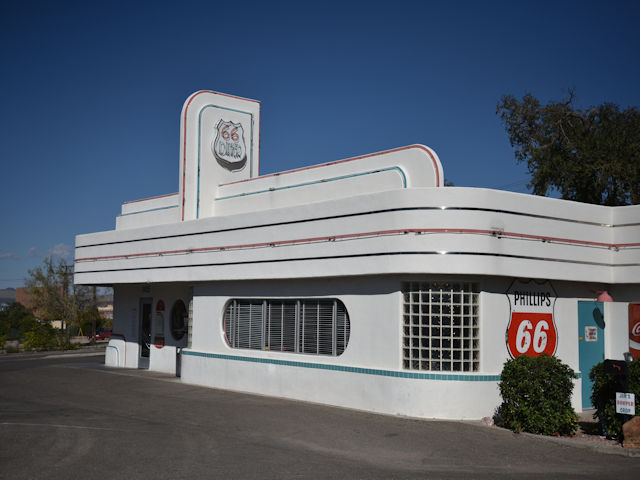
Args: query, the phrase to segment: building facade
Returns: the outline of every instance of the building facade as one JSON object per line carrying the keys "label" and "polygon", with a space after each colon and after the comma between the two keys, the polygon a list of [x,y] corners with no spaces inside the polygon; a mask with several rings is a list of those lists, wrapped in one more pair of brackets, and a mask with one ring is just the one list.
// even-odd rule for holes
{"label": "building facade", "polygon": [[260,103],[206,90],[188,97],[181,114],[180,186],[178,193],[124,203],[115,230],[76,236],[75,283],[89,285],[108,285],[114,287],[114,326],[105,361],[111,367],[144,368],[181,375],[183,382],[385,413],[427,418],[480,418],[491,414],[500,401],[497,385],[504,361],[520,355],[554,354],[579,373],[572,403],[577,410],[590,406],[589,369],[604,358],[622,359],[625,352],[640,355],[640,289],[640,206],[606,207],[488,189],[444,187],[442,165],[434,151],[420,144],[259,177]]}

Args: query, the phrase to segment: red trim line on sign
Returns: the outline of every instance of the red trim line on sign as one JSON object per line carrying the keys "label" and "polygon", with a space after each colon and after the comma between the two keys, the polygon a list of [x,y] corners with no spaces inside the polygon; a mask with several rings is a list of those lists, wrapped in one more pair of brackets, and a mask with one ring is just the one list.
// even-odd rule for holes
{"label": "red trim line on sign", "polygon": [[399,229],[316,237],[269,242],[211,247],[139,253],[92,257],[77,258],[75,262],[137,258],[151,256],[169,255],[230,250],[269,247],[350,239],[359,238],[413,233],[468,234],[489,235],[493,236],[532,240],[539,240],[545,242],[550,242],[610,248],[639,247],[640,243],[618,244],[612,244],[553,237],[507,232],[498,232],[493,230],[471,229],[453,229],[443,228],[441,229]]}
{"label": "red trim line on sign", "polygon": [[178,191],[174,193],[161,195],[150,197],[145,198],[131,201],[127,201],[123,202],[123,204],[127,204],[139,202],[156,199],[167,197],[175,195],[178,195]]}
{"label": "red trim line on sign", "polygon": [[187,124],[186,120],[189,107],[194,99],[199,95],[205,93],[210,93],[236,99],[248,101],[256,103],[260,103],[260,101],[237,96],[222,93],[210,90],[201,90],[191,95],[184,110],[183,121],[184,128],[183,149],[183,167],[182,190],[182,221],[184,221],[185,195],[186,164],[186,148],[187,128]]}
{"label": "red trim line on sign", "polygon": [[361,159],[392,153],[415,148],[426,151],[432,161],[436,174],[436,182],[439,187],[440,185],[439,170],[435,158],[430,150],[426,147],[421,145],[416,144],[413,145],[387,150],[350,158],[304,167],[251,178],[222,184],[219,186],[224,186],[247,182],[260,179],[283,175],[323,167],[334,165]]}

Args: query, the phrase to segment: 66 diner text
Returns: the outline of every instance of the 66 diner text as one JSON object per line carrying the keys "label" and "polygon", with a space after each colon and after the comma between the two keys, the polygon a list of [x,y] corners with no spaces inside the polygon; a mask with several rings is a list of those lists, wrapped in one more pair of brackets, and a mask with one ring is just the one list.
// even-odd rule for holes
{"label": "66 diner text", "polygon": [[230,130],[231,125],[225,125],[220,131],[220,133],[223,139],[227,141],[231,139],[234,143],[239,141],[238,127],[234,127]]}

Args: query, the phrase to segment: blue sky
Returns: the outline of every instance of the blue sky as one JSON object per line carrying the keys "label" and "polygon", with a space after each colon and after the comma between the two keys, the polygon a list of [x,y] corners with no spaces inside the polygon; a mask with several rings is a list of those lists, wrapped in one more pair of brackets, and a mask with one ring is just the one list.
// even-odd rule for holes
{"label": "blue sky", "polygon": [[526,193],[527,171],[516,160],[495,110],[501,95],[532,93],[542,100],[561,99],[567,87],[575,87],[581,107],[609,101],[625,106],[640,105],[640,1],[466,2],[283,2],[217,1],[201,2],[37,2],[4,0],[0,7],[1,102],[0,155],[1,163],[0,288],[21,286],[28,269],[41,263],[44,255],[53,254],[72,260],[75,234],[114,229],[121,202],[178,191],[179,116],[183,101],[194,91],[206,89],[262,100],[261,173],[270,173],[416,143],[429,145],[440,155],[446,178],[460,186],[501,188]]}

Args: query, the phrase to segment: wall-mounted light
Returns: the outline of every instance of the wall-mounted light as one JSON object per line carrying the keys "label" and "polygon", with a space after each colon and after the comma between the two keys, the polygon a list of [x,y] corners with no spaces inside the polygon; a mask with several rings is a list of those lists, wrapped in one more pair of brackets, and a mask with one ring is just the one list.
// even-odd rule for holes
{"label": "wall-mounted light", "polygon": [[599,302],[613,302],[613,299],[610,294],[606,291],[600,291],[602,292],[598,292],[597,291],[598,295],[596,299]]}

